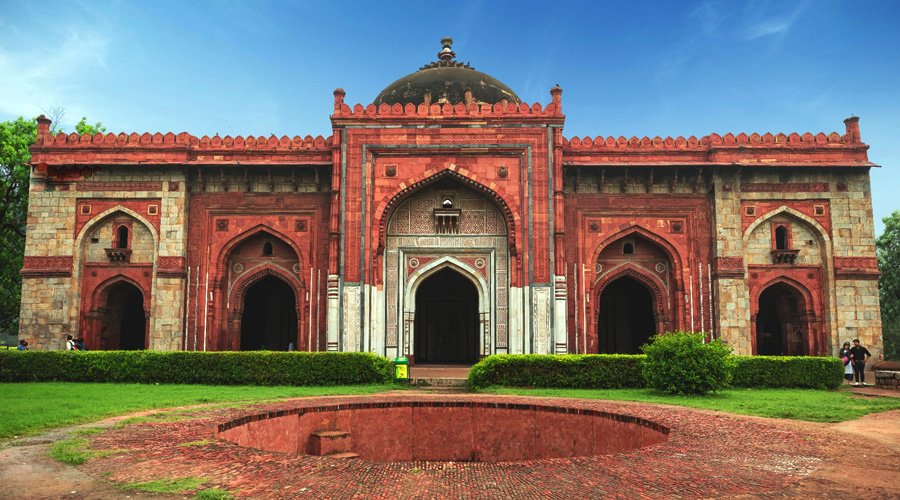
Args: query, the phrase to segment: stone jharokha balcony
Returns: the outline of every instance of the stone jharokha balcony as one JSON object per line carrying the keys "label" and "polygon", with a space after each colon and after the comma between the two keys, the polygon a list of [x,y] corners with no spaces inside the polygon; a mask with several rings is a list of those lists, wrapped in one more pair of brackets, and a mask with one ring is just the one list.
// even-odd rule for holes
{"label": "stone jharokha balcony", "polygon": [[129,263],[132,251],[131,249],[113,248],[106,248],[105,251],[107,256],[111,262],[116,263]]}
{"label": "stone jharokha balcony", "polygon": [[773,264],[794,264],[798,255],[800,252],[800,250],[788,250],[785,249],[781,250],[772,250],[771,252],[772,260]]}

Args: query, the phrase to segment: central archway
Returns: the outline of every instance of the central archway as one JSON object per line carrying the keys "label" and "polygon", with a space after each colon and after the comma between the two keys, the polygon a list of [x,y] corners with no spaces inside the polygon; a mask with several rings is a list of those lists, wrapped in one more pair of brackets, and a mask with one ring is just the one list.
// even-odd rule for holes
{"label": "central archway", "polygon": [[416,320],[414,346],[414,358],[417,363],[475,363],[478,358],[478,312],[479,296],[475,284],[451,268],[445,268],[427,277],[416,290]]}
{"label": "central archway", "polygon": [[126,281],[120,281],[106,288],[106,302],[100,337],[100,345],[93,348],[116,350],[138,350],[146,348],[146,318],[143,293],[134,285]]}
{"label": "central archway", "polygon": [[626,275],[616,279],[604,288],[600,296],[598,324],[599,340],[599,352],[610,354],[639,354],[641,346],[647,342],[656,332],[656,321],[654,313],[653,297],[650,290],[644,284],[630,276]]}
{"label": "central archway", "polygon": [[245,292],[241,322],[240,350],[270,350],[287,351],[291,345],[295,348],[298,344],[296,297],[290,285],[277,277],[269,275],[253,283]]}

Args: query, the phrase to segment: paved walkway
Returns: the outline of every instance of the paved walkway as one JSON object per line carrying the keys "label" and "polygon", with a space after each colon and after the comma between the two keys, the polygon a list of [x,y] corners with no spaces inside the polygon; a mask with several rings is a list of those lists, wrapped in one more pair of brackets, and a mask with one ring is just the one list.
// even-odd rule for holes
{"label": "paved walkway", "polygon": [[[114,451],[109,455],[95,458],[80,468],[84,474],[119,484],[191,476],[205,478],[206,486],[227,489],[238,498],[353,498],[674,498],[740,497],[745,498],[877,498],[900,497],[900,448],[894,435],[879,443],[863,435],[849,435],[856,426],[876,433],[878,428],[900,427],[900,411],[873,415],[872,425],[863,423],[868,417],[842,428],[831,425],[738,416],[706,411],[638,403],[483,395],[427,395],[402,390],[403,394],[305,399],[234,409],[211,409],[188,415],[186,420],[139,423],[90,437],[93,449]],[[436,401],[502,401],[590,409],[645,418],[671,429],[668,442],[625,453],[574,458],[498,463],[442,462],[413,462],[385,463],[277,453],[245,448],[215,438],[217,424],[244,416],[290,409],[302,405],[362,401],[420,401],[426,398]],[[21,497],[30,490],[15,483],[6,482],[0,496]],[[36,474],[19,482],[54,482]]]}

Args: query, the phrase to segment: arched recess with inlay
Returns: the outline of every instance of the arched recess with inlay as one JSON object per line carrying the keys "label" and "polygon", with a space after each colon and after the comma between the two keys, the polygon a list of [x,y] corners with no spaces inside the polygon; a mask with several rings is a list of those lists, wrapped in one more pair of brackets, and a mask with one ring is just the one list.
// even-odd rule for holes
{"label": "arched recess with inlay", "polygon": [[300,275],[301,260],[296,249],[282,236],[275,231],[265,228],[257,228],[244,234],[227,248],[224,267],[226,275],[220,278],[223,296],[227,297],[227,306],[222,313],[227,319],[226,327],[217,347],[223,350],[271,350],[286,351],[290,349],[308,350],[308,321],[305,321],[306,287]]}
{"label": "arched recess with inlay", "polygon": [[[410,285],[415,277],[438,261],[452,258],[458,267],[468,269],[475,279],[484,283],[482,302],[479,306],[477,324],[477,356],[509,352],[511,342],[519,340],[509,333],[510,300],[510,278],[507,227],[504,214],[487,193],[479,190],[476,184],[459,182],[451,176],[443,176],[400,201],[389,215],[384,252],[384,333],[373,337],[373,351],[389,356],[410,355],[415,362],[415,330],[419,313]],[[435,353],[435,360],[443,355]]]}
{"label": "arched recess with inlay", "polygon": [[672,313],[672,296],[676,288],[673,273],[673,258],[665,248],[636,230],[627,233],[607,244],[598,254],[596,265],[596,278],[593,295],[596,299],[596,346],[592,352],[626,354],[638,354],[641,346],[653,335],[677,328],[677,322]]}

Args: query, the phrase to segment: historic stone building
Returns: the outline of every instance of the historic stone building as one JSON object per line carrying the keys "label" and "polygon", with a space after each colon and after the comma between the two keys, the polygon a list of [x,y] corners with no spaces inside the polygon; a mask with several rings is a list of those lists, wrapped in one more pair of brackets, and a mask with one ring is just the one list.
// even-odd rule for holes
{"label": "historic stone building", "polygon": [[226,350],[253,349],[368,351],[392,357],[406,353],[417,362],[470,362],[485,354],[634,352],[652,333],[677,329],[703,331],[732,345],[739,354],[833,354],[841,342],[858,337],[878,355],[881,339],[868,158],[856,117],[845,119],[845,133],[743,133],[683,138],[565,137],[562,88],[551,88],[549,104],[526,104],[506,85],[457,61],[447,39],[437,61],[389,85],[370,105],[347,105],[343,89],[335,90],[330,137],[196,137],[186,133],[49,135],[49,120],[41,118],[34,148],[22,301],[21,335],[43,349],[60,349],[65,333],[82,337],[95,349]]}

